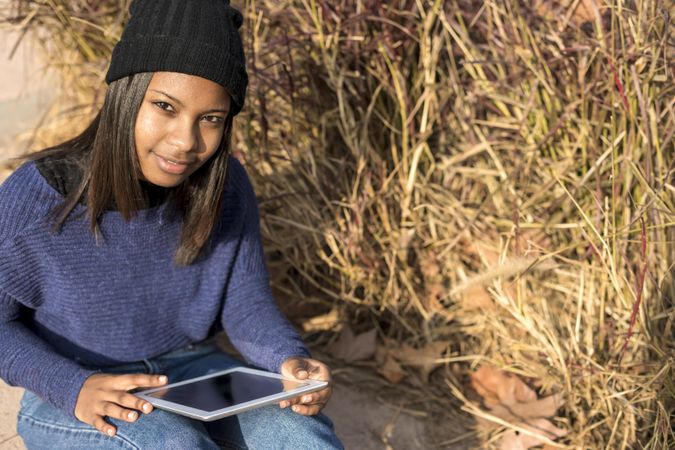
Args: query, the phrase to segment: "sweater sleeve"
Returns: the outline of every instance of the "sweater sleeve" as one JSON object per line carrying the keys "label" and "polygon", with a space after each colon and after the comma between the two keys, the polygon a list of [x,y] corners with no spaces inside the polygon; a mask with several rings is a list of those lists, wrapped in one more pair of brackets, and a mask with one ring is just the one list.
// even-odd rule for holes
{"label": "sweater sleeve", "polygon": [[68,414],[71,418],[75,418],[74,411],[80,390],[86,379],[98,371],[86,370],[67,358],[58,354],[43,340],[37,336],[18,321],[17,314],[21,308],[16,300],[4,292],[0,291],[0,355],[0,376],[8,385],[24,387]]}
{"label": "sweater sleeve", "polygon": [[277,307],[271,290],[260,231],[259,214],[254,192],[244,168],[235,159],[231,158],[230,185],[241,193],[244,217],[244,221],[235,258],[226,291],[221,321],[224,329],[233,344],[249,363],[273,372],[279,372],[282,363],[291,356],[309,357],[309,352],[298,333]]}
{"label": "sweater sleeve", "polygon": [[27,235],[35,221],[41,218],[39,205],[44,205],[44,199],[24,166],[16,171],[0,188],[0,378],[10,385],[24,387],[61,409],[74,418],[74,410],[79,392],[85,380],[96,371],[86,370],[71,360],[57,353],[50,345],[27,328],[21,320],[40,304],[39,294],[40,290],[34,276],[37,269],[37,255],[26,248],[15,244],[15,238],[20,234]]}

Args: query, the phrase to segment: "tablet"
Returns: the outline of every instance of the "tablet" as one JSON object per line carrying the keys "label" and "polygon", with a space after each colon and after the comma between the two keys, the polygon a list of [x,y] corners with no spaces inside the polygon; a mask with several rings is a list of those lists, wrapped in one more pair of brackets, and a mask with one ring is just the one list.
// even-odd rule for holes
{"label": "tablet", "polygon": [[325,381],[309,380],[293,380],[274,373],[243,367],[238,367],[159,387],[133,393],[158,408],[196,419],[208,422],[263,406],[272,404],[325,388],[329,384]]}

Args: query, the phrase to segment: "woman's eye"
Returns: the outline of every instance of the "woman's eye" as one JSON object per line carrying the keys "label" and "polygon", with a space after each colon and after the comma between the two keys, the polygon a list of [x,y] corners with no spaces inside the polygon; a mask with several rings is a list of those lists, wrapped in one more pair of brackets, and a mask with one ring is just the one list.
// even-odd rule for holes
{"label": "woman's eye", "polygon": [[157,101],[152,103],[161,109],[167,111],[169,111],[171,107],[171,105],[165,102],[161,101]]}
{"label": "woman's eye", "polygon": [[224,120],[222,117],[216,116],[205,116],[206,121],[215,124],[219,124],[225,121]]}

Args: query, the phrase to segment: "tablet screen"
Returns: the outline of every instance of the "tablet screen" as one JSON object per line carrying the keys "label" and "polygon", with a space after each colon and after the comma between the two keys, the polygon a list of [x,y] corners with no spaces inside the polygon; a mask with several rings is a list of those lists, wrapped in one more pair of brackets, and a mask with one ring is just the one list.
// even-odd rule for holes
{"label": "tablet screen", "polygon": [[223,375],[212,377],[186,384],[160,390],[146,395],[209,412],[216,411],[228,407],[260,398],[290,390],[306,385],[306,383],[283,380],[242,372],[231,372]]}

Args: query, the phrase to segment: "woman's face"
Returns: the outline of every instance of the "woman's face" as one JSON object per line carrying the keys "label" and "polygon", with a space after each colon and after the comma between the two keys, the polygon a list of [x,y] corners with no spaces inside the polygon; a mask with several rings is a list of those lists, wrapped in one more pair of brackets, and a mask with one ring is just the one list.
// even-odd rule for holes
{"label": "woman's face", "polygon": [[225,120],[230,107],[230,97],[223,87],[216,83],[200,77],[181,73],[165,72],[155,72],[147,89],[135,123],[135,145],[142,179],[159,186],[172,187],[179,185],[209,159],[217,150],[225,131]]}

